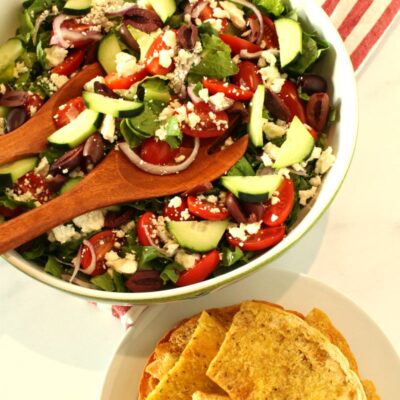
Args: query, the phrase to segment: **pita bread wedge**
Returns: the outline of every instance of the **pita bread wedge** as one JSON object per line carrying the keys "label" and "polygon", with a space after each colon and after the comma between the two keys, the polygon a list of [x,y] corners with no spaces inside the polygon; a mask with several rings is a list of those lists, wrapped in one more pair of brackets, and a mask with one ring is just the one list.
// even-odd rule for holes
{"label": "pita bread wedge", "polygon": [[206,376],[206,371],[211,361],[218,351],[226,334],[226,330],[222,324],[215,318],[211,316],[206,312],[203,312],[198,320],[197,325],[191,337],[179,358],[168,372],[163,376],[159,382],[147,397],[146,400],[191,400],[193,392],[200,391],[219,394],[223,394],[223,391]]}
{"label": "pita bread wedge", "polygon": [[227,393],[232,400],[262,400],[266,399],[281,400],[366,400],[367,398],[361,382],[356,372],[350,368],[349,361],[339,349],[321,332],[296,315],[262,302],[249,301],[242,303],[240,310],[235,316],[222,346],[207,371],[207,375]]}

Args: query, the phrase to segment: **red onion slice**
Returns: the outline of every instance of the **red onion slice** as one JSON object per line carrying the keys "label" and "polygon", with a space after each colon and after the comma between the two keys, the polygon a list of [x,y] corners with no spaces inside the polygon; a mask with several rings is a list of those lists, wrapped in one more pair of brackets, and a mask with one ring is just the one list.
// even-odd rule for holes
{"label": "red onion slice", "polygon": [[64,39],[61,26],[62,26],[62,23],[70,17],[64,14],[61,14],[53,19],[53,30],[54,34],[51,39],[50,42],[51,45],[56,45],[58,44],[65,48],[69,47],[70,43]]}
{"label": "red onion slice", "polygon": [[194,85],[189,85],[187,89],[187,94],[190,98],[193,104],[198,104],[196,103],[202,102],[202,99],[195,94],[193,88],[194,90]]}
{"label": "red onion slice", "polygon": [[150,235],[146,226],[144,226],[144,230],[147,238],[151,246],[161,254],[167,257],[170,257],[170,254],[165,250],[158,246],[153,240]]}
{"label": "red onion slice", "polygon": [[64,40],[71,41],[85,40],[89,39],[95,41],[101,40],[102,36],[101,32],[96,31],[76,32],[62,27],[61,32]]}
{"label": "red onion slice", "polygon": [[70,283],[74,280],[76,276],[80,269],[80,265],[83,247],[81,244],[77,256],[72,260],[72,264],[74,268],[74,270],[69,280]]}
{"label": "red onion slice", "polygon": [[96,265],[96,255],[95,250],[91,242],[87,240],[85,240],[82,242],[83,246],[86,246],[90,252],[91,260],[91,262],[88,268],[82,269],[82,272],[88,275],[90,275],[94,272]]}
{"label": "red onion slice", "polygon": [[248,8],[252,10],[256,16],[259,22],[260,26],[260,30],[259,30],[257,39],[255,43],[260,44],[261,42],[264,30],[264,23],[263,18],[261,13],[255,5],[250,2],[246,0],[230,0],[233,2],[239,4]]}
{"label": "red onion slice", "polygon": [[201,13],[207,5],[207,2],[205,1],[200,1],[200,2],[196,4],[193,8],[191,12],[191,17],[194,19],[198,18]]}
{"label": "red onion slice", "polygon": [[25,105],[28,97],[28,93],[24,91],[8,91],[0,97],[0,106],[11,107],[19,107]]}
{"label": "red onion slice", "polygon": [[68,274],[62,274],[61,277],[63,279],[70,282],[82,287],[90,289],[97,289],[97,287],[89,282],[83,280],[75,277],[76,278],[72,278],[72,276]]}
{"label": "red onion slice", "polygon": [[119,148],[125,155],[135,166],[144,171],[151,174],[156,175],[168,175],[178,173],[186,169],[193,163],[197,156],[199,150],[200,144],[199,138],[194,138],[194,146],[191,154],[186,160],[179,164],[171,166],[169,165],[157,165],[149,163],[140,158],[129,146],[127,142],[119,143],[118,146]]}
{"label": "red onion slice", "polygon": [[253,53],[247,51],[249,50],[245,49],[240,51],[240,58],[245,59],[257,59],[262,55],[262,51],[255,52]]}
{"label": "red onion slice", "polygon": [[116,9],[112,11],[108,11],[106,14],[106,16],[114,17],[123,16],[127,14],[134,9],[138,8],[136,4],[132,5],[133,4],[126,4],[120,8]]}

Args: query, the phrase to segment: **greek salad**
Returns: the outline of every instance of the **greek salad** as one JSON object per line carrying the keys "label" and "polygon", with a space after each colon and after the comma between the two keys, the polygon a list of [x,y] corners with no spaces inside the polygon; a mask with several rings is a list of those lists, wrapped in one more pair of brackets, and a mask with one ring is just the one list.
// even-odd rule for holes
{"label": "greek salad", "polygon": [[71,99],[54,113],[54,133],[48,137],[48,147],[42,154],[0,166],[0,220],[6,221],[43,204],[73,188],[115,147],[124,153],[133,164],[151,174],[177,173],[191,166],[201,140],[212,141],[211,151],[219,151],[244,135],[250,135],[246,154],[220,179],[210,183],[204,176],[204,184],[175,195],[118,205],[84,214],[17,249],[24,258],[44,266],[46,272],[79,285],[108,291],[129,292],[154,291],[193,284],[237,268],[280,242],[297,219],[298,212],[315,197],[324,176],[336,159],[327,141],[326,128],[336,117],[327,92],[328,84],[323,77],[310,71],[329,46],[315,33],[305,29],[295,12],[286,8],[282,0],[136,0],[29,0],[24,2],[16,35],[0,46],[0,135],[10,134],[35,114],[49,97],[88,64],[99,62],[105,72],[85,84],[81,96]]}

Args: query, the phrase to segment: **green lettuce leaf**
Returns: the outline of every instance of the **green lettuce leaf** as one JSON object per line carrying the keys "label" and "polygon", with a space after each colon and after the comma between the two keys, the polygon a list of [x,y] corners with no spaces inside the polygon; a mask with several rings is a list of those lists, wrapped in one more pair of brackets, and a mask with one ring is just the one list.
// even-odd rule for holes
{"label": "green lettuce leaf", "polygon": [[174,149],[178,148],[181,144],[182,140],[182,132],[180,128],[179,122],[176,116],[172,116],[168,118],[166,126],[166,130],[167,134],[166,138],[166,142]]}
{"label": "green lettuce leaf", "polygon": [[251,165],[245,156],[244,156],[228,171],[227,175],[232,176],[254,176],[255,174],[253,167]]}
{"label": "green lettuce leaf", "polygon": [[193,78],[193,80],[206,76],[218,79],[223,79],[229,76],[235,75],[239,70],[236,64],[232,61],[230,48],[221,39],[216,36],[208,34],[202,34],[201,37],[203,48],[201,55],[201,60],[199,64],[191,68],[189,75]]}
{"label": "green lettuce leaf", "polygon": [[285,10],[285,7],[282,0],[252,0],[252,2],[264,12],[272,14],[277,17],[281,15]]}

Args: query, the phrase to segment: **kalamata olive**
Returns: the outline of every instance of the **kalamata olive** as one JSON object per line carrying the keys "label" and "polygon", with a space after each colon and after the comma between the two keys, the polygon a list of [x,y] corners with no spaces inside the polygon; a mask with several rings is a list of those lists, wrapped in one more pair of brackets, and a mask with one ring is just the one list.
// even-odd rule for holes
{"label": "kalamata olive", "polygon": [[198,29],[195,25],[191,24],[187,25],[183,25],[179,28],[177,37],[179,45],[184,49],[189,50],[193,49],[196,43],[198,36]]}
{"label": "kalamata olive", "polygon": [[92,164],[96,165],[104,156],[105,145],[102,137],[99,133],[95,133],[88,138],[85,143],[83,149],[83,157],[87,158]]}
{"label": "kalamata olive", "polygon": [[48,188],[54,193],[58,192],[64,184],[67,180],[68,182],[68,177],[64,175],[60,174],[58,174],[53,177],[49,178],[51,179],[46,180]]}
{"label": "kalamata olive", "polygon": [[125,284],[126,288],[132,292],[147,292],[160,290],[163,286],[163,282],[160,276],[160,272],[152,270],[144,270],[138,271],[136,273],[129,277]]}
{"label": "kalamata olive", "polygon": [[129,48],[136,52],[140,52],[140,48],[138,43],[134,37],[133,37],[125,23],[124,22],[121,26],[119,31],[121,39]]}
{"label": "kalamata olive", "polygon": [[329,96],[325,93],[314,93],[310,98],[307,104],[306,113],[307,123],[318,132],[322,131],[326,124],[329,112]]}
{"label": "kalamata olive", "polygon": [[10,132],[18,128],[26,122],[28,118],[28,115],[26,110],[22,108],[12,108],[8,113],[6,121],[7,132]]}
{"label": "kalamata olive", "polygon": [[253,222],[257,222],[261,220],[263,216],[265,211],[265,207],[263,203],[259,203],[241,202],[242,206],[244,210],[248,213],[249,217],[248,218],[248,222],[252,223]]}
{"label": "kalamata olive", "polygon": [[28,93],[24,91],[18,91],[10,90],[8,91],[7,91],[1,96],[0,101],[0,106],[9,107],[19,107],[25,105],[26,102],[28,98]]}
{"label": "kalamata olive", "polygon": [[315,93],[325,93],[327,90],[327,81],[322,76],[315,74],[304,74],[299,77],[297,82],[299,87],[301,87],[302,91],[308,94],[309,95],[311,95]]}
{"label": "kalamata olive", "polygon": [[134,8],[127,14],[128,18],[123,22],[126,24],[131,25],[136,28],[144,32],[149,33],[153,32],[157,30],[163,26],[163,22],[156,13],[155,11],[151,10],[138,8]]}
{"label": "kalamata olive", "polygon": [[100,42],[95,42],[87,46],[84,61],[84,65],[88,65],[93,63],[97,61],[97,54],[99,43]]}
{"label": "kalamata olive", "polygon": [[206,182],[206,183],[199,185],[196,186],[182,193],[183,198],[184,197],[191,196],[195,196],[199,194],[203,193],[212,189],[213,188],[213,184],[210,182]]}
{"label": "kalamata olive", "polygon": [[237,101],[233,103],[233,104],[227,111],[227,112],[230,117],[233,115],[238,115],[240,118],[241,123],[245,124],[248,123],[249,119],[249,113],[247,109],[243,103],[238,101]]}
{"label": "kalamata olive", "polygon": [[117,99],[120,98],[114,91],[104,84],[103,84],[100,82],[96,81],[93,86],[95,92],[104,96]]}
{"label": "kalamata olive", "polygon": [[289,121],[290,116],[291,114],[289,109],[278,95],[267,89],[264,104],[270,114],[275,118],[285,121]]}
{"label": "kalamata olive", "polygon": [[112,229],[116,228],[126,223],[127,223],[133,219],[134,213],[132,210],[126,210],[125,212],[119,213],[108,211],[107,212],[105,216],[105,219],[104,224],[105,228]]}
{"label": "kalamata olive", "polygon": [[50,167],[49,173],[53,176],[57,174],[66,174],[74,169],[79,166],[80,166],[83,160],[83,149],[84,145],[83,144],[67,152],[55,161]]}
{"label": "kalamata olive", "polygon": [[229,212],[235,221],[239,223],[246,223],[247,221],[247,217],[241,207],[240,203],[232,193],[228,192],[226,196],[225,204]]}

